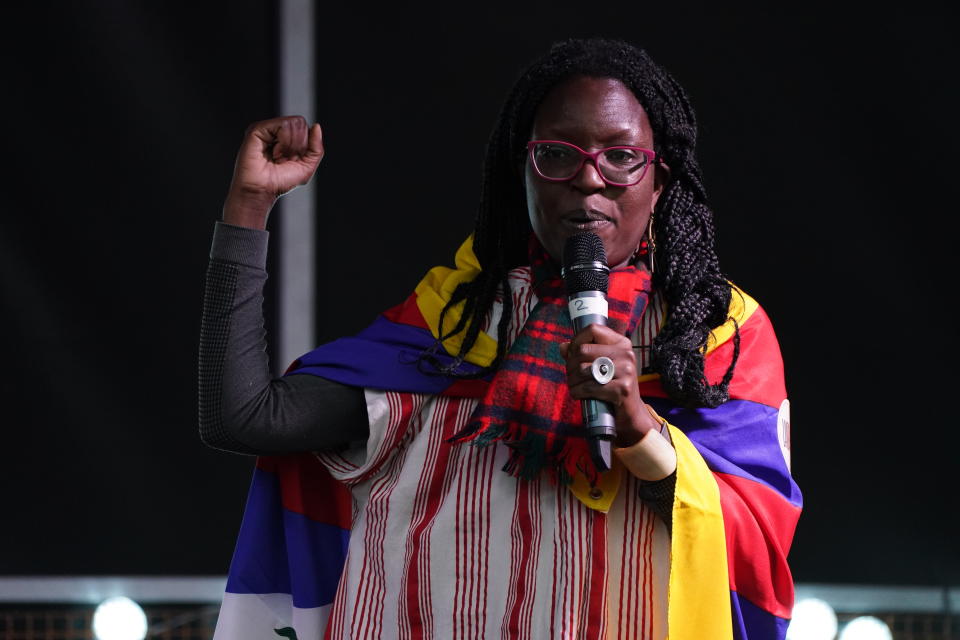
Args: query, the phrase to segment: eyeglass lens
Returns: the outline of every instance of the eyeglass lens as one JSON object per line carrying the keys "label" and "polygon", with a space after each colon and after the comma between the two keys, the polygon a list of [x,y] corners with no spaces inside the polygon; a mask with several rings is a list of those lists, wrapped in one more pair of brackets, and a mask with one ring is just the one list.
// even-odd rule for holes
{"label": "eyeglass lens", "polygon": [[[648,156],[638,151],[625,148],[613,148],[605,151],[598,157],[597,167],[603,178],[609,182],[621,184],[630,184],[640,181],[648,164]],[[578,171],[583,154],[574,147],[559,143],[542,143],[534,146],[532,155],[536,167],[541,174],[548,178],[561,180],[571,178]]]}

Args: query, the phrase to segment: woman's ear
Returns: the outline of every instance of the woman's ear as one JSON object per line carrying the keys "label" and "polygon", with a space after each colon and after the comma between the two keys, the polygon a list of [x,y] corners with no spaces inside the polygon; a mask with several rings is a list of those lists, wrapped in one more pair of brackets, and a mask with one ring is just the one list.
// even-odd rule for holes
{"label": "woman's ear", "polygon": [[671,171],[668,165],[662,161],[655,164],[655,189],[661,191],[669,181],[671,175]]}
{"label": "woman's ear", "polygon": [[667,184],[669,183],[671,175],[671,171],[668,165],[662,162],[658,162],[655,166],[654,181],[654,195],[655,201],[659,198]]}

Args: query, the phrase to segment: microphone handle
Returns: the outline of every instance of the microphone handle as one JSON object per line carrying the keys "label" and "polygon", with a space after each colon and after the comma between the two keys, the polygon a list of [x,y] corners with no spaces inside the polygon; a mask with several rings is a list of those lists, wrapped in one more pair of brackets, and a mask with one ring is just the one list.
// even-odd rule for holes
{"label": "microphone handle", "polygon": [[[581,401],[584,425],[587,431],[588,450],[596,468],[601,472],[609,470],[612,464],[612,442],[616,436],[615,420],[612,406],[608,403],[597,399],[585,399]],[[607,318],[605,314],[597,313],[585,313],[577,316],[571,313],[573,325],[576,333],[591,324],[607,325]],[[599,291],[583,291],[570,298],[570,306],[574,307],[576,299],[603,297],[605,302],[605,295]]]}

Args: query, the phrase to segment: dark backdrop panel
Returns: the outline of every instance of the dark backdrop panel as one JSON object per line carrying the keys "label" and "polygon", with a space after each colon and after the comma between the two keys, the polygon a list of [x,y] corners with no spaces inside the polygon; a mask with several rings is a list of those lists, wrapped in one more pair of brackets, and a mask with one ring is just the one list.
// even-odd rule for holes
{"label": "dark backdrop panel", "polygon": [[[484,145],[507,90],[525,62],[562,36],[603,34],[630,38],[673,72],[691,93],[701,124],[700,159],[718,223],[721,262],[728,275],[763,304],[779,332],[794,415],[794,470],[807,502],[791,560],[798,581],[957,583],[960,565],[953,550],[956,440],[951,406],[957,331],[944,289],[955,231],[948,173],[956,140],[955,43],[942,16],[908,13],[870,17],[695,14],[685,10],[626,6],[593,11],[549,4],[461,14],[340,12],[318,6],[317,117],[323,126],[328,153],[317,176],[319,272],[325,294],[339,296],[353,317],[318,320],[320,342],[354,332],[385,308],[403,299],[427,268],[449,262],[473,225]],[[10,458],[0,476],[11,525],[0,533],[1,573],[221,573],[228,565],[252,460],[205,449],[196,437],[195,357],[203,273],[212,225],[219,211],[241,135],[248,122],[276,115],[276,22],[271,3],[244,2],[214,9],[91,4],[23,18],[27,45],[16,58],[10,149],[15,152],[13,215],[4,215],[0,251],[6,365],[2,385]],[[372,144],[397,158],[374,179],[357,173]]]}
{"label": "dark backdrop panel", "polygon": [[5,209],[0,237],[0,278],[3,294],[3,423],[5,462],[0,471],[4,513],[0,536],[0,573],[223,573],[229,563],[253,459],[216,452],[199,443],[196,424],[196,355],[204,271],[211,233],[229,183],[235,153],[247,122],[272,115],[276,109],[276,20],[271,2],[243,1],[213,11],[200,4],[88,2],[47,5],[9,20],[19,31],[9,62],[16,79],[5,100],[12,113],[6,122],[14,205]]}

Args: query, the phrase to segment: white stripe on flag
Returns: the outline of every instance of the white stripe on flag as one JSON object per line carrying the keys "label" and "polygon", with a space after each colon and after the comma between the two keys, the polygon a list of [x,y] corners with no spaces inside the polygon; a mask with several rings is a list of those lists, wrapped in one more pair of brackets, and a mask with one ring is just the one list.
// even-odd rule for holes
{"label": "white stripe on flag", "polygon": [[332,604],[314,608],[297,608],[292,606],[292,595],[280,593],[270,594],[237,594],[227,592],[224,596],[213,640],[262,640],[266,638],[281,638],[275,631],[287,627],[293,627],[296,632],[296,637],[302,640],[307,639],[322,638],[331,610]]}

